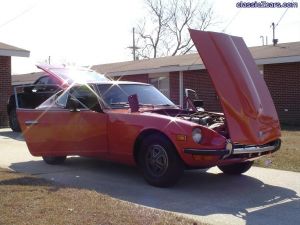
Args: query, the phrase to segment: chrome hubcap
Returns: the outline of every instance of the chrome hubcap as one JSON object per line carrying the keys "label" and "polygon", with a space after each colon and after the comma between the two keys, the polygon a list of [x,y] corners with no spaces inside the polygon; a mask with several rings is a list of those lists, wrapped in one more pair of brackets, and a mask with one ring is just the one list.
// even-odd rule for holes
{"label": "chrome hubcap", "polygon": [[153,145],[149,147],[146,156],[146,165],[148,169],[149,172],[154,176],[158,177],[163,175],[166,171],[168,167],[168,158],[166,150],[161,146],[159,145]]}

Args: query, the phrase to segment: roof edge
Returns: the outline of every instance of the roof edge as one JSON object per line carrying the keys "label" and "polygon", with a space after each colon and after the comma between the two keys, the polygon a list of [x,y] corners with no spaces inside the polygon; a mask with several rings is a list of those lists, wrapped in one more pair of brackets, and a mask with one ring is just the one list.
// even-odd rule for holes
{"label": "roof edge", "polygon": [[29,57],[30,55],[30,51],[24,50],[14,50],[0,49],[0,56],[9,56],[24,57]]}
{"label": "roof edge", "polygon": [[192,65],[176,66],[167,66],[156,68],[145,69],[133,70],[123,71],[111,72],[107,72],[106,74],[111,76],[115,76],[134,75],[147,74],[156,73],[175,72],[181,71],[196,70],[201,69],[205,69],[204,65],[202,64],[196,64]]}
{"label": "roof edge", "polygon": [[285,56],[269,58],[265,58],[255,59],[256,64],[259,65],[270,64],[285,63],[296,62],[300,62],[300,55],[296,55],[292,56]]}
{"label": "roof edge", "polygon": [[[108,72],[105,74],[112,76],[138,75],[143,74],[159,73],[172,72],[187,71],[194,70],[205,69],[205,66],[202,64],[194,64],[194,65],[174,66],[167,66],[156,68],[144,69],[134,70],[122,71],[112,72]],[[285,56],[283,57],[263,58],[259,59],[255,59],[255,63],[258,65],[271,64],[283,63],[296,62],[300,62],[300,56]]]}

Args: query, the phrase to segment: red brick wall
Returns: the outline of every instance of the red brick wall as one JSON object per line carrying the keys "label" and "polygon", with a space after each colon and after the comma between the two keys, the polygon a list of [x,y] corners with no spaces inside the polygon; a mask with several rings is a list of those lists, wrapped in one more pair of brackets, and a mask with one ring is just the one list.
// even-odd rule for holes
{"label": "red brick wall", "polygon": [[[264,65],[264,78],[268,86],[274,102],[278,114],[282,124],[296,125],[300,125],[300,61],[295,63],[274,64]],[[287,109],[288,111],[284,110]]]}
{"label": "red brick wall", "polygon": [[11,84],[11,57],[5,56],[0,56],[0,127],[6,127],[8,124],[8,119],[6,109],[7,101],[10,96],[12,91]]}
{"label": "red brick wall", "polygon": [[145,83],[149,83],[149,81],[148,74],[141,74],[139,75],[130,75],[122,76],[121,78],[119,77],[112,77],[116,80],[127,81],[140,82]]}
{"label": "red brick wall", "polygon": [[198,95],[201,100],[204,100],[204,108],[209,111],[213,111],[220,112],[222,111],[220,104],[217,98],[216,92],[215,92],[213,87],[209,76],[206,70],[195,70],[193,71],[185,71],[183,74],[183,87],[192,89],[196,91]]}
{"label": "red brick wall", "polygon": [[177,105],[181,104],[180,103],[179,96],[179,72],[170,72],[169,79],[170,94],[170,98],[172,102],[173,102]]}

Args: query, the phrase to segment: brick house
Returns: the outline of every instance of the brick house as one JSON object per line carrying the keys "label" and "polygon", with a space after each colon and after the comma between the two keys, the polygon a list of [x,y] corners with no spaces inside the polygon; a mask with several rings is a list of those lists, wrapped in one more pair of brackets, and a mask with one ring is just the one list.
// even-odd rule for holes
{"label": "brick house", "polygon": [[[205,103],[205,109],[213,111],[222,111],[208,74],[198,54],[187,54],[189,55],[176,56],[134,61],[97,65],[93,66],[92,69],[116,79],[135,81],[153,84],[155,86],[175,103],[179,105],[184,105],[184,88],[190,88],[196,90],[201,98]],[[300,125],[300,42],[289,43],[279,44],[275,46],[261,46],[249,48],[268,86],[272,96],[282,124]],[[43,74],[40,73],[33,73],[23,75],[13,76],[13,84],[31,83]]]}
{"label": "brick house", "polygon": [[12,79],[11,78],[11,57],[13,56],[24,57],[28,57],[30,53],[29,51],[12,46],[5,44],[0,42],[0,127],[6,127],[8,123],[8,119],[6,109],[7,101],[12,92],[11,83]]}
{"label": "brick house", "polygon": [[[91,67],[96,71],[107,74],[115,79],[118,79],[150,83],[155,86],[175,103],[182,106],[184,103],[184,88],[190,88],[196,90],[202,100],[204,100],[205,108],[212,111],[222,111],[208,74],[198,54],[187,54],[189,55],[176,56],[134,61],[97,65]],[[285,43],[274,46],[270,45],[254,47],[249,48],[268,86],[275,104],[281,123],[293,125],[300,125],[300,42],[294,42],[290,43]]]}

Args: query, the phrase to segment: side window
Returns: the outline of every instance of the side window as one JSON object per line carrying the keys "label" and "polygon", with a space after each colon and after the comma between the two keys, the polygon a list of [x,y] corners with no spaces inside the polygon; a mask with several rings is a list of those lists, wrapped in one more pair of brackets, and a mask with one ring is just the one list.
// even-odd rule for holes
{"label": "side window", "polygon": [[61,91],[60,93],[56,94],[56,104],[60,106],[61,107],[65,108],[66,106],[69,95],[69,92],[63,92]]}
{"label": "side window", "polygon": [[42,86],[45,85],[46,85],[48,81],[49,77],[47,76],[43,77],[42,77],[35,82],[35,86],[36,85],[32,90],[32,92],[43,92],[47,91],[46,86]]}
{"label": "side window", "polygon": [[42,77],[35,83],[40,85],[44,84],[47,84],[48,82],[49,77],[47,75],[46,77]]}
{"label": "side window", "polygon": [[87,108],[94,111],[100,111],[101,109],[96,93],[91,89],[91,87],[84,85],[81,86],[73,87],[69,92],[68,98],[67,99],[66,108],[71,108],[70,99],[73,98],[78,100],[80,104],[80,107],[78,108]]}

